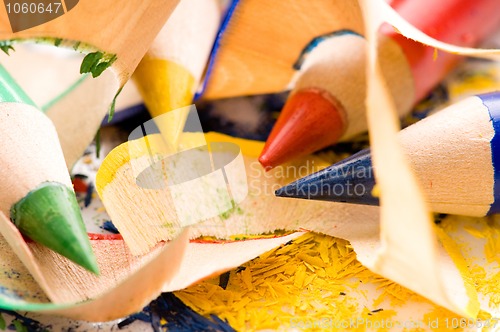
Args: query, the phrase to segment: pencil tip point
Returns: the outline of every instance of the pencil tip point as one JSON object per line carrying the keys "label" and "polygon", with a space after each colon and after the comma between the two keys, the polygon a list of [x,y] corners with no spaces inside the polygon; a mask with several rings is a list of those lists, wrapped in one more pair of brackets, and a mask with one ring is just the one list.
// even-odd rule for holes
{"label": "pencil tip point", "polygon": [[370,205],[378,205],[378,199],[372,195],[375,184],[372,168],[370,150],[366,149],[361,151],[354,155],[326,168],[297,180],[277,190],[274,194],[279,197],[298,198],[303,199],[329,201],[343,203],[348,203]]}
{"label": "pencil tip point", "polygon": [[280,197],[284,197],[285,190],[283,189],[286,187],[284,187],[277,189],[275,192],[275,196]]}
{"label": "pencil tip point", "polygon": [[269,158],[268,154],[263,152],[259,157],[258,160],[259,162],[263,167],[266,172],[270,171],[274,166],[275,165],[272,165],[271,161]]}
{"label": "pencil tip point", "polygon": [[55,182],[46,182],[30,192],[22,199],[11,207],[11,218],[22,234],[58,253],[97,275],[99,270],[82,218],[80,210],[74,193],[68,186]]}
{"label": "pencil tip point", "polygon": [[[275,196],[277,197],[290,198],[300,198],[304,199],[305,198],[309,198],[302,195],[301,194],[301,188],[300,184],[303,180],[304,178],[293,182],[285,186],[280,188],[275,191]],[[302,190],[302,194],[304,194],[305,193],[303,189]]]}
{"label": "pencil tip point", "polygon": [[195,84],[195,79],[189,70],[180,64],[169,60],[146,57],[142,59],[134,73],[134,77],[137,83],[138,88],[151,115],[154,118],[176,109],[190,105],[193,99]]}
{"label": "pencil tip point", "polygon": [[327,146],[336,143],[344,133],[345,125],[344,112],[340,104],[328,92],[318,89],[304,89],[296,92],[290,96],[285,105],[280,116],[271,133],[262,152],[259,160],[263,166],[269,169],[296,158],[307,155]]}

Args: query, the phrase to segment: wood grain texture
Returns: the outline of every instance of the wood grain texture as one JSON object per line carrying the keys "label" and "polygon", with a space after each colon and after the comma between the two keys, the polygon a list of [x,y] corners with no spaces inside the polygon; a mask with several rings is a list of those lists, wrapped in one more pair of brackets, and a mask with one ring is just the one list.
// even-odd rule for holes
{"label": "wood grain texture", "polygon": [[11,29],[6,11],[0,10],[0,40],[60,38],[64,40],[80,42],[98,50],[117,55],[117,59],[113,66],[118,70],[121,86],[125,83],[150,45],[154,38],[178,3],[178,0],[163,0],[159,1],[151,0],[144,1],[140,0],[121,1],[105,0],[82,0],[71,10],[58,18],[41,25],[15,33]]}
{"label": "wood grain texture", "polygon": [[2,149],[0,160],[2,179],[0,183],[0,210],[10,215],[11,206],[27,195],[31,191],[44,182],[51,181],[61,183],[72,189],[70,177],[65,164],[63,155],[54,126],[47,117],[38,109],[30,105],[19,103],[11,103],[5,102],[0,104],[0,131],[2,135],[1,143]]}
{"label": "wood grain texture", "polygon": [[89,74],[77,88],[71,91],[61,98],[48,109],[46,113],[55,126],[68,168],[71,169],[76,162],[81,156],[96,134],[120,86],[119,80],[119,76],[114,67],[110,67],[97,78],[92,78]]}
{"label": "wood grain texture", "polygon": [[490,142],[495,134],[487,107],[483,105],[481,99],[477,97],[471,97],[453,105],[401,131],[399,137],[402,146],[426,196],[432,211],[443,213],[460,214],[479,217],[486,215],[494,201],[493,191],[494,183],[494,177],[492,163],[492,154]]}
{"label": "wood grain texture", "polygon": [[204,96],[209,99],[253,94],[279,92],[286,89],[294,73],[293,64],[298,58],[302,50],[313,38],[323,34],[342,29],[349,29],[359,33],[363,33],[363,25],[359,8],[356,1],[330,1],[326,0],[307,2],[298,0],[284,1],[271,1],[248,0],[239,2],[235,12],[222,40],[219,52],[215,59],[215,65]]}

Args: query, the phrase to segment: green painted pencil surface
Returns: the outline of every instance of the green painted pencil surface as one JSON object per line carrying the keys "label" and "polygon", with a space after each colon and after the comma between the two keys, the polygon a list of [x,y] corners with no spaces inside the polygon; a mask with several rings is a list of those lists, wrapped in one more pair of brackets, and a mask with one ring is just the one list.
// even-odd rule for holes
{"label": "green painted pencil surface", "polygon": [[0,128],[0,146],[3,150],[0,157],[0,165],[4,172],[3,182],[0,186],[0,207],[6,214],[9,209],[11,219],[22,234],[62,255],[93,273],[99,274],[97,262],[87,235],[79,207],[71,183],[54,127],[48,118],[37,109],[34,103],[24,92],[4,68],[0,66],[0,119],[2,128]]}

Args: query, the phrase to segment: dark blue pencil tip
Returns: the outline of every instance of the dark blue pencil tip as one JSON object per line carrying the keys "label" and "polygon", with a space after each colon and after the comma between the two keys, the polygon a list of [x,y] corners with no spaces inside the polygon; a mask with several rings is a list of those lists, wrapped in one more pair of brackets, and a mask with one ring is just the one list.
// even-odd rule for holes
{"label": "dark blue pencil tip", "polygon": [[371,196],[375,183],[371,160],[370,150],[364,150],[342,161],[316,173],[310,175],[289,184],[275,191],[275,196],[282,197],[295,198],[349,203],[371,205],[379,205],[378,198]]}
{"label": "dark blue pencil tip", "polygon": [[275,196],[280,197],[289,197],[286,195],[287,187],[289,186],[285,186],[285,187],[280,188],[275,191]]}
{"label": "dark blue pencil tip", "polygon": [[[311,199],[307,196],[307,192],[303,190],[303,187],[299,186],[297,186],[297,182],[301,181],[299,179],[298,181],[294,182],[275,191],[275,196],[280,197],[296,198],[307,199]],[[307,178],[308,177],[301,179],[302,180],[306,180]]]}

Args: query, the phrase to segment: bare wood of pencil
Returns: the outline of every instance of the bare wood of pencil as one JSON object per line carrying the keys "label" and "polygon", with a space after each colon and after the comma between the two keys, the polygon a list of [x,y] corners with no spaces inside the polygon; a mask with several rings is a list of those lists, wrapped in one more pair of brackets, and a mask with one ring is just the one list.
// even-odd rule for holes
{"label": "bare wood of pencil", "polygon": [[101,51],[102,57],[88,60],[95,60],[90,71],[95,74],[110,65],[97,80],[85,83],[78,89],[68,95],[48,110],[47,114],[55,124],[65,156],[67,164],[70,168],[94,136],[104,116],[111,106],[115,96],[131,75],[156,35],[180,0],[134,0],[123,2],[111,0],[82,0],[73,8],[58,18],[28,29],[17,32],[10,32],[9,19],[6,11],[0,11],[0,40],[7,41],[36,40],[62,46],[72,47],[84,53]]}
{"label": "bare wood of pencil", "polygon": [[[312,50],[304,60],[294,87],[267,142],[259,160],[267,170],[295,157],[311,153],[340,140],[346,140],[366,130],[365,91],[366,91],[365,64],[366,54],[364,37],[350,33],[327,38]],[[387,82],[398,82],[398,84],[387,84],[401,117],[411,108],[414,93],[411,73],[403,51],[392,39],[381,36],[379,43],[381,67]]]}

